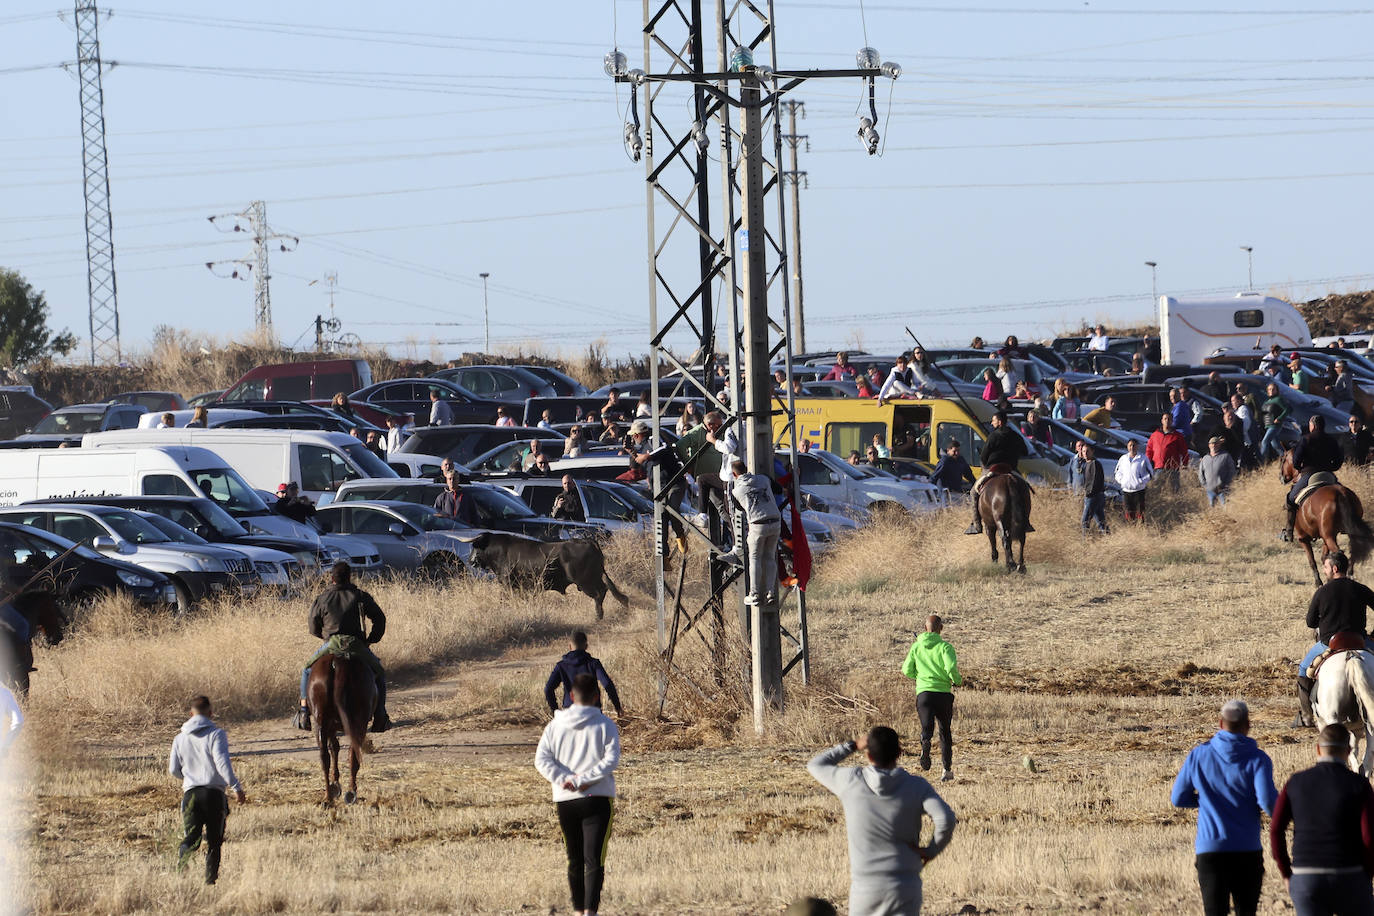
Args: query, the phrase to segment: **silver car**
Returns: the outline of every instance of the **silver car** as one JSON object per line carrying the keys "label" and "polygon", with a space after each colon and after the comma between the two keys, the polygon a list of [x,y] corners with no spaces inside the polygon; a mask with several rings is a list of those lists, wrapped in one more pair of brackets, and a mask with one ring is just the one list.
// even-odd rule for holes
{"label": "silver car", "polygon": [[352,501],[330,505],[318,510],[314,520],[327,533],[345,534],[366,540],[375,546],[380,554],[383,567],[392,570],[419,570],[435,576],[465,575],[473,572],[468,560],[471,549],[470,540],[485,529],[465,528],[456,520],[441,515],[430,507],[415,502],[389,501]]}

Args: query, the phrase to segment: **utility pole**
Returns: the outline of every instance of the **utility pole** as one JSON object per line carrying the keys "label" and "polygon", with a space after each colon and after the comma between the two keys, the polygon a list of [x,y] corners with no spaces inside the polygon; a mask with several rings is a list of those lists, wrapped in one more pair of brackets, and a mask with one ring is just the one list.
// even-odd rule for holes
{"label": "utility pole", "polygon": [[797,117],[799,112],[805,118],[805,103],[797,100],[788,100],[781,103],[788,113],[789,121],[788,133],[782,134],[782,139],[790,149],[791,169],[782,173],[784,182],[791,185],[791,243],[790,262],[793,285],[794,351],[807,353],[805,334],[800,217],[800,187],[806,183],[807,172],[799,170],[798,158],[799,146],[804,143],[809,153],[809,136],[797,134]]}
{"label": "utility pole", "polygon": [[205,263],[212,273],[225,269],[230,272],[216,274],[228,278],[246,280],[251,275],[254,280],[254,329],[271,334],[273,329],[270,293],[270,273],[268,253],[268,245],[275,242],[281,252],[291,252],[299,242],[299,238],[276,232],[267,222],[265,201],[253,201],[245,210],[234,214],[224,214],[207,217],[210,223],[225,232],[250,232],[253,239],[254,247],[252,257]]}
{"label": "utility pole", "polygon": [[1254,287],[1253,282],[1253,246],[1241,245],[1240,248],[1247,253],[1247,291],[1253,291]]}
{"label": "utility pole", "polygon": [[[741,456],[751,470],[773,477],[774,415],[784,417],[777,438],[796,450],[795,410],[790,389],[785,398],[773,394],[770,361],[781,358],[790,374],[793,349],[787,259],[785,206],[780,193],[769,199],[782,182],[782,134],[778,120],[781,98],[809,78],[859,78],[867,82],[869,114],[860,121],[859,135],[871,155],[878,149],[873,82],[879,75],[895,79],[901,68],[882,62],[873,48],[862,49],[856,70],[778,70],[772,2],[732,4],[716,0],[718,72],[702,72],[702,0],[644,0],[644,69],[631,69],[619,48],[606,55],[605,72],[630,89],[629,122],[624,125],[624,145],[631,159],[645,163],[652,386],[657,386],[661,364],[670,368],[675,385],[671,394],[698,397],[725,416],[727,426],[742,425]],[[740,616],[751,646],[755,729],[762,732],[768,710],[782,708],[782,677],[797,664],[809,678],[809,655],[804,592],[780,587],[776,598]],[[743,577],[740,569],[729,569],[718,582],[713,562],[708,598],[698,611],[683,607],[683,588],[677,588],[674,608],[665,601],[666,518],[683,522],[688,537],[703,537],[663,495],[675,483],[656,468],[652,479],[655,498],[657,628],[661,653],[660,709],[675,668],[673,657],[679,634],[697,625]],[[701,305],[704,317],[710,314],[705,294],[719,278],[726,281],[728,344],[720,349],[730,359],[724,396],[709,383],[714,353],[713,322],[694,323],[692,310]],[[721,186],[719,222],[713,227],[700,199],[707,194],[706,161],[690,155],[690,144],[705,152],[708,124],[719,130]],[[691,358],[681,359],[667,342],[670,332],[696,342]],[[796,597],[797,632],[782,627],[781,606]],[[661,445],[662,401],[655,399],[653,413],[654,447]],[[692,250],[700,256],[699,270],[674,281]],[[692,125],[676,130],[672,121],[684,108],[694,113]],[[797,650],[784,666],[780,655],[784,636]],[[781,309],[770,315],[770,292],[779,296]],[[801,499],[794,472],[792,499]],[[771,130],[771,157],[763,144]],[[659,313],[660,294],[669,307]],[[740,109],[738,129],[731,114]]]}
{"label": "utility pole", "polygon": [[483,282],[484,300],[484,322],[485,338],[484,353],[489,355],[491,351],[490,340],[489,317],[488,292],[488,284],[489,272],[481,272],[479,275]]}
{"label": "utility pole", "polygon": [[118,363],[121,359],[120,337],[105,130],[103,111],[102,67],[98,35],[98,12],[95,0],[76,0],[74,9],[77,40],[77,63],[80,92],[83,151],[83,183],[85,203],[85,226],[87,246],[90,355],[92,365],[102,362]]}

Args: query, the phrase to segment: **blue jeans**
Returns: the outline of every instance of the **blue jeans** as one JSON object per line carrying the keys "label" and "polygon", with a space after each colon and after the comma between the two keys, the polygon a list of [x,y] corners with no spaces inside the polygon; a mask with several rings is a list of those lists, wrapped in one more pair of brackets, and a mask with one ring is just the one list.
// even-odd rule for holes
{"label": "blue jeans", "polygon": [[1224,506],[1226,501],[1226,495],[1225,491],[1215,492],[1208,490],[1206,494],[1208,501],[1209,507]]}
{"label": "blue jeans", "polygon": [[1096,519],[1099,529],[1103,532],[1108,532],[1108,527],[1105,514],[1105,493],[1093,496],[1085,496],[1081,522],[1083,531],[1087,532],[1090,527],[1090,521]]}
{"label": "blue jeans", "polygon": [[1374,916],[1374,895],[1371,891],[1371,881],[1369,875],[1362,871],[1348,874],[1293,874],[1290,881],[1289,891],[1297,916]]}
{"label": "blue jeans", "polygon": [[1272,458],[1281,458],[1283,450],[1280,435],[1280,427],[1276,425],[1266,428],[1260,444],[1260,460],[1267,460],[1272,453]]}
{"label": "blue jeans", "polygon": [[[1317,642],[1310,648],[1304,656],[1299,665],[1299,676],[1307,677],[1306,672],[1308,668],[1317,657],[1327,649],[1327,644],[1321,642]],[[1366,637],[1365,646],[1368,651],[1374,652],[1374,641]]]}

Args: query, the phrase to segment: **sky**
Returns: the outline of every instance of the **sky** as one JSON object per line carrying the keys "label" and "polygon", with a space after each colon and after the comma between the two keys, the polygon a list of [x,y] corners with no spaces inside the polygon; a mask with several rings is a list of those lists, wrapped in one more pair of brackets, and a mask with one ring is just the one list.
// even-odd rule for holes
{"label": "sky", "polygon": [[[1151,260],[1161,295],[1229,295],[1249,286],[1246,246],[1253,247],[1253,288],[1299,299],[1374,287],[1365,202],[1371,197],[1374,61],[1367,42],[1374,6],[1180,3],[1019,0],[949,3],[776,0],[776,43],[780,69],[848,68],[866,43],[904,69],[898,81],[877,81],[881,156],[867,156],[855,135],[861,86],[854,78],[807,81],[788,96],[805,102],[801,223],[807,346],[896,351],[908,326],[929,346],[1005,336],[1048,337],[1094,319],[1129,325],[1153,320]],[[331,315],[326,274],[337,274],[333,310],[342,334],[400,355],[449,357],[485,346],[483,272],[487,272],[491,347],[575,356],[597,342],[613,357],[646,352],[650,335],[644,164],[629,160],[622,141],[629,92],[604,76],[602,58],[615,45],[642,68],[642,5],[638,0],[514,3],[427,0],[209,4],[111,0],[99,25],[123,349],[138,353],[163,324],[224,342],[253,329],[253,284],[227,276],[252,247],[231,217],[259,199],[290,252],[270,252],[274,331],[285,345],[309,345],[316,314]],[[45,0],[5,0],[0,12],[0,266],[17,270],[48,297],[53,326],[86,335],[87,305],[79,101],[71,7]],[[691,123],[685,88],[664,87],[654,111],[673,132]],[[661,263],[673,291],[695,286],[694,260],[669,254]],[[688,350],[689,337],[676,331],[668,342]]]}

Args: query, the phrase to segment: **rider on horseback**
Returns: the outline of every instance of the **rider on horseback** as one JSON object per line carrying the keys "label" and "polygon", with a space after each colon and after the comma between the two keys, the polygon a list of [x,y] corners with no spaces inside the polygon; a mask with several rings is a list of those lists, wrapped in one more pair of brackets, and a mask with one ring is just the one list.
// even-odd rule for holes
{"label": "rider on horseback", "polygon": [[[295,720],[297,727],[307,731],[311,728],[309,709],[305,698],[307,681],[313,663],[329,651],[333,636],[350,636],[357,640],[361,655],[376,676],[377,703],[370,731],[383,732],[389,729],[391,723],[385,708],[386,688],[385,674],[379,660],[368,647],[382,638],[386,625],[385,615],[371,595],[351,583],[351,570],[347,563],[339,562],[333,566],[330,573],[332,585],[317,597],[312,606],[309,619],[310,632],[313,636],[325,640],[306,665],[301,679],[301,705]],[[372,622],[371,635],[364,634],[364,618]]]}
{"label": "rider on horseback", "polygon": [[[992,417],[991,428],[980,456],[983,471],[971,492],[971,500],[973,507],[973,521],[965,533],[970,535],[983,534],[979,500],[981,491],[990,478],[1000,473],[1009,473],[1029,487],[1017,469],[1019,460],[1029,455],[1025,440],[1021,434],[1008,426],[1006,412],[998,410]],[[1027,523],[1026,532],[1036,530]]]}
{"label": "rider on horseback", "polygon": [[1300,492],[1307,487],[1310,477],[1317,472],[1333,472],[1341,467],[1343,460],[1342,449],[1337,440],[1325,433],[1325,417],[1315,413],[1309,420],[1309,432],[1299,440],[1292,450],[1291,461],[1293,469],[1299,473],[1286,499],[1287,522],[1280,538],[1285,541],[1291,541],[1298,508],[1296,500]]}
{"label": "rider on horseback", "polygon": [[1338,552],[1325,557],[1324,564],[1329,580],[1313,594],[1306,616],[1306,625],[1317,632],[1317,641],[1308,651],[1300,663],[1297,682],[1300,711],[1293,726],[1310,726],[1314,724],[1311,695],[1315,680],[1309,676],[1309,668],[1329,648],[1337,648],[1332,640],[1341,637],[1336,643],[1347,648],[1368,645],[1365,634],[1367,621],[1366,608],[1374,608],[1374,591],[1348,576],[1350,565],[1348,557],[1344,553]]}

